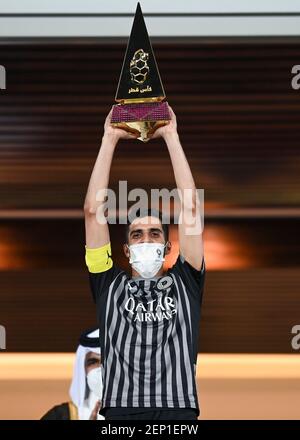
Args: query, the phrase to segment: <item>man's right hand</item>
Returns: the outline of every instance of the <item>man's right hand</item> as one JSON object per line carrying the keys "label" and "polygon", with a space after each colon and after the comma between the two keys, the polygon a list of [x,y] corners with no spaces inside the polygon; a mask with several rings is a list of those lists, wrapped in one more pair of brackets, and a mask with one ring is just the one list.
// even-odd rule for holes
{"label": "man's right hand", "polygon": [[97,401],[95,406],[90,416],[89,420],[97,420],[97,416],[101,407],[101,402],[99,401]]}
{"label": "man's right hand", "polygon": [[136,130],[132,129],[133,133],[127,131],[123,129],[115,127],[111,124],[111,118],[113,109],[111,109],[106,118],[104,126],[104,136],[108,138],[110,138],[116,141],[120,139],[135,139],[140,136],[140,134],[138,130]]}

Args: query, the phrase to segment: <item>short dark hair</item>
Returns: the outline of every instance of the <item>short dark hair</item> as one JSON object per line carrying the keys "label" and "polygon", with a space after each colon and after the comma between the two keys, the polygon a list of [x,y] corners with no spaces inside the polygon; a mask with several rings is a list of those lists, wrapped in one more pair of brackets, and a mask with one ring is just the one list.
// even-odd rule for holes
{"label": "short dark hair", "polygon": [[141,218],[148,217],[148,216],[155,217],[159,219],[161,223],[164,235],[165,241],[166,243],[169,239],[169,225],[163,221],[163,216],[162,212],[153,208],[142,208],[144,209],[139,208],[136,212],[133,219],[132,217],[131,221],[130,222],[129,220],[125,227],[125,242],[128,243],[129,227],[134,219],[135,220],[137,218]]}

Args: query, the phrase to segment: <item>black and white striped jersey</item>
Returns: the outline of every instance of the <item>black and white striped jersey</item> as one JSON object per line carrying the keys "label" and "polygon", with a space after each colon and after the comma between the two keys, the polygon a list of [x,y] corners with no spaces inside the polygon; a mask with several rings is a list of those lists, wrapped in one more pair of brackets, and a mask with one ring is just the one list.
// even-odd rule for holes
{"label": "black and white striped jersey", "polygon": [[196,384],[196,368],[200,315],[205,275],[205,263],[203,258],[201,271],[195,269],[179,254],[177,261],[163,276],[150,279],[132,278],[124,271],[114,265],[104,272],[89,273],[90,284],[94,300],[97,306],[97,317],[99,322],[103,386],[102,407],[100,413],[107,407],[121,407],[141,409],[170,408],[195,408],[199,414]]}

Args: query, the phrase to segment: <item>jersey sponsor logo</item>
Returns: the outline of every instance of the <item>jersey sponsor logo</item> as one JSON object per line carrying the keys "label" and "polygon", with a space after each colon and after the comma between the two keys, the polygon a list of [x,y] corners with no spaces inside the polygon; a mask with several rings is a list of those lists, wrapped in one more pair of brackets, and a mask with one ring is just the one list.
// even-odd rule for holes
{"label": "jersey sponsor logo", "polygon": [[[170,296],[169,295],[173,281],[172,277],[168,276],[161,277],[156,284],[153,291],[157,296],[156,298],[146,301],[133,296],[133,295],[129,297],[124,306],[125,310],[129,312],[129,316],[135,321],[145,322],[150,321],[161,321],[165,319],[170,320],[177,312],[177,306],[175,298]],[[131,294],[136,293],[139,289],[137,285],[133,282],[129,283],[129,287]]]}

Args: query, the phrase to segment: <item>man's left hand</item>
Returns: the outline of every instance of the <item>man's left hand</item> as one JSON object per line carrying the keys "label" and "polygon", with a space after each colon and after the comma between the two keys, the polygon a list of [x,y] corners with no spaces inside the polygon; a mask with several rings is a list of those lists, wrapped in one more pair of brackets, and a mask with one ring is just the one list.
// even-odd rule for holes
{"label": "man's left hand", "polygon": [[151,139],[162,137],[165,139],[168,135],[173,134],[177,134],[177,123],[176,116],[169,104],[168,107],[171,116],[171,120],[169,121],[167,125],[164,126],[159,128],[151,135],[150,136]]}

